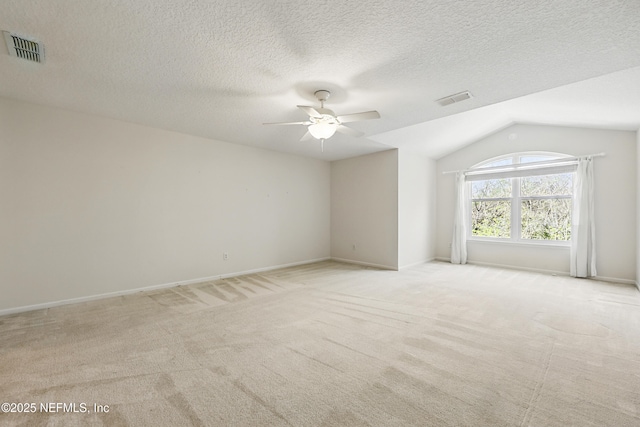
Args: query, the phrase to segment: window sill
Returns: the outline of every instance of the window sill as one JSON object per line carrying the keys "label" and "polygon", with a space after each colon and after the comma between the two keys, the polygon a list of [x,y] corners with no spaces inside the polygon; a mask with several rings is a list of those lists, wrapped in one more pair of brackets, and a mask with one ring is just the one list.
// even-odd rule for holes
{"label": "window sill", "polygon": [[476,243],[484,244],[486,243],[494,245],[506,245],[510,246],[533,247],[556,248],[570,250],[570,242],[562,242],[540,241],[525,241],[521,240],[499,239],[490,239],[472,238],[468,238],[467,243],[477,244]]}

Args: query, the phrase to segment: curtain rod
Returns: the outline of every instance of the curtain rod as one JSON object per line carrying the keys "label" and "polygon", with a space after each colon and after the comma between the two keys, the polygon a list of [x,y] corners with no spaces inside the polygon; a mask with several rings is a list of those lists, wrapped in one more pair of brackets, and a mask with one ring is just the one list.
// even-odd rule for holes
{"label": "curtain rod", "polygon": [[460,173],[477,172],[482,172],[496,170],[505,170],[525,168],[538,165],[571,162],[590,157],[603,157],[607,154],[603,152],[599,153],[575,157],[571,157],[552,159],[544,161],[525,163],[512,164],[468,169],[463,170],[443,171],[442,174]]}

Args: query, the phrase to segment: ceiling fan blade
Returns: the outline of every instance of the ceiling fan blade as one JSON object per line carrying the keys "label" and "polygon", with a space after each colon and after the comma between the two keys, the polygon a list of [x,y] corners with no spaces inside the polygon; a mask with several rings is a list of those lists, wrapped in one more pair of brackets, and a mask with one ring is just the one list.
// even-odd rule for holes
{"label": "ceiling fan blade", "polygon": [[301,141],[305,141],[309,140],[314,139],[310,132],[308,130],[302,137],[300,140]]}
{"label": "ceiling fan blade", "polygon": [[364,120],[375,119],[380,118],[380,115],[376,110],[372,111],[357,113],[349,114],[336,117],[341,123],[345,123]]}
{"label": "ceiling fan blade", "polygon": [[263,123],[263,125],[309,125],[312,123],[308,121],[304,121],[306,122],[283,122],[267,123]]}
{"label": "ceiling fan blade", "polygon": [[306,106],[302,106],[298,105],[297,107],[304,111],[309,117],[321,117],[321,115],[314,107]]}
{"label": "ceiling fan blade", "polygon": [[339,125],[336,130],[341,133],[352,136],[357,137],[364,135],[364,132],[361,132],[348,127],[343,125]]}

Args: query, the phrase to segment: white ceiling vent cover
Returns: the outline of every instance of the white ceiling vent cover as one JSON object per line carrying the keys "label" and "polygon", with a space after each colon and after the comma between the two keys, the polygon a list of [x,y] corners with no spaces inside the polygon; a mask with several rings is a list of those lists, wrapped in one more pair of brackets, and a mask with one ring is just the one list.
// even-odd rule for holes
{"label": "white ceiling vent cover", "polygon": [[466,91],[455,94],[436,100],[436,102],[443,106],[451,105],[451,104],[463,101],[471,98],[472,96],[470,92],[469,91]]}
{"label": "white ceiling vent cover", "polygon": [[44,60],[44,49],[42,44],[35,40],[26,38],[3,30],[3,33],[9,54],[9,55],[35,62],[42,63]]}

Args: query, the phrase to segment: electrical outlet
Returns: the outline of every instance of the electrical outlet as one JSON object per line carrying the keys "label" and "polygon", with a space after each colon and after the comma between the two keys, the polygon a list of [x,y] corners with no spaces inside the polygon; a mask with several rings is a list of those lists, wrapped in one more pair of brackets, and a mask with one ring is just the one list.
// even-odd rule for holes
{"label": "electrical outlet", "polygon": [[223,255],[223,260],[225,261],[229,259],[229,255],[227,251],[224,251],[222,257]]}

